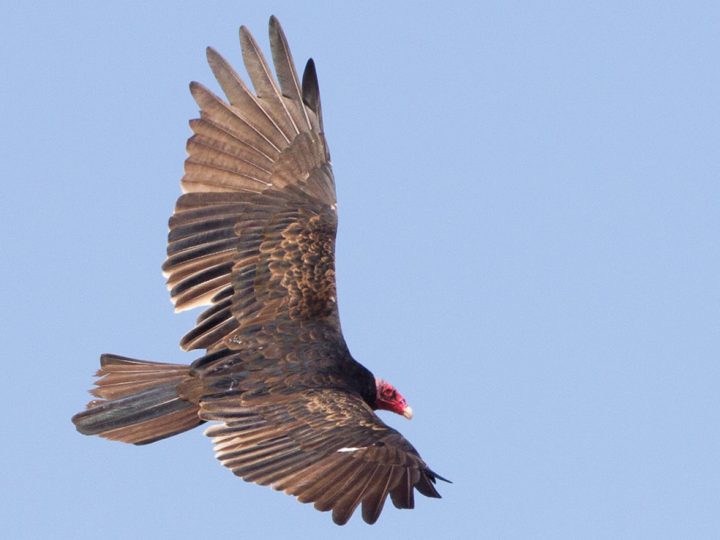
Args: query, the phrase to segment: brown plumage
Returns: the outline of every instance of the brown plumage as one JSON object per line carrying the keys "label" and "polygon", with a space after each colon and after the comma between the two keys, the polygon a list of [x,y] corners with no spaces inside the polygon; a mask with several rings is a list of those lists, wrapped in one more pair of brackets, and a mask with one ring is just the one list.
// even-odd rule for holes
{"label": "brown plumage", "polygon": [[170,221],[167,258],[163,268],[176,311],[209,305],[180,343],[185,350],[205,349],[207,353],[188,367],[103,355],[94,394],[98,398],[72,419],[81,433],[142,445],[185,431],[206,421],[220,422],[206,430],[214,442],[217,459],[241,478],[281,490],[332,514],[335,523],[344,524],[360,504],[364,521],[374,524],[388,495],[397,508],[413,508],[415,489],[428,497],[440,497],[433,484],[440,477],[429,469],[409,442],[378,418],[372,410],[383,408],[411,417],[412,412],[401,395],[390,385],[378,379],[352,358],[343,339],[337,308],[334,257],[337,217],[334,180],[323,130],[317,76],[311,59],[300,81],[284,35],[276,18],[270,18],[270,41],[277,82],[253,37],[243,26],[240,31],[243,59],[255,90],[254,94],[217,51],[207,49],[208,61],[228,101],[224,101],[196,82],[190,89],[200,108],[200,118],[189,122],[194,135],[188,140],[183,190]]}

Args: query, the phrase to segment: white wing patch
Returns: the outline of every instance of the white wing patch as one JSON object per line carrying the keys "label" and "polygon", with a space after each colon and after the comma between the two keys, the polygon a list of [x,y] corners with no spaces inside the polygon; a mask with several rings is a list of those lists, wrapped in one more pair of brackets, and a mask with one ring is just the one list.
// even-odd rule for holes
{"label": "white wing patch", "polygon": [[338,450],[336,451],[345,453],[346,452],[354,452],[363,448],[365,447],[346,447]]}

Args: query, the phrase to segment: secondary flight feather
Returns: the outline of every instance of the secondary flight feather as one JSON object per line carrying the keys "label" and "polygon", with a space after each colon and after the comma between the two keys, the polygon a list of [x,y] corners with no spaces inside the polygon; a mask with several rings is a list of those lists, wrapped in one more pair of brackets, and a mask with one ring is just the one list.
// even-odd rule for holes
{"label": "secondary flight feather", "polygon": [[191,121],[182,191],[170,221],[167,255],[163,268],[176,311],[209,305],[180,343],[184,350],[205,349],[205,354],[189,366],[145,361],[103,354],[91,403],[72,419],[79,432],[134,444],[146,444],[181,433],[207,421],[218,422],[205,432],[214,442],[216,457],[239,477],[289,493],[323,511],[332,511],[334,523],[345,524],[359,505],[365,522],[375,523],[388,496],[397,508],[413,508],[415,490],[429,497],[440,497],[434,485],[439,478],[402,435],[382,422],[374,411],[381,408],[411,418],[413,412],[399,392],[353,359],[343,339],[337,307],[334,259],[337,213],[334,179],[323,129],[319,89],[314,63],[309,60],[300,81],[284,34],[276,18],[270,18],[269,34],[276,79],[249,30],[240,28],[242,55],[254,92],[216,51],[208,48],[207,59],[227,101],[196,82],[190,90],[200,109],[200,118]]}

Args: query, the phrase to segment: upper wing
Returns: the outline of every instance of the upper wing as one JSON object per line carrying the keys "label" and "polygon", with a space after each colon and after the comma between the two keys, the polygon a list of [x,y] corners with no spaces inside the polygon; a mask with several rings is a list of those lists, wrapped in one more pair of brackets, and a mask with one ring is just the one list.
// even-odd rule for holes
{"label": "upper wing", "polygon": [[251,34],[242,26],[240,33],[244,62],[255,89],[254,95],[222,57],[208,48],[208,61],[229,102],[223,101],[197,82],[191,84],[191,91],[201,110],[200,118],[189,122],[194,133],[189,142],[182,187],[185,194],[180,197],[170,221],[168,257],[163,267],[176,311],[207,304],[212,306],[200,315],[196,327],[184,337],[180,345],[187,350],[199,348],[218,349],[229,341],[272,320],[323,318],[339,328],[335,294],[334,247],[337,224],[334,182],[326,142],[323,135],[318,83],[312,60],[307,63],[302,83],[298,78],[285,37],[275,17],[270,19],[270,39],[278,85]]}
{"label": "upper wing", "polygon": [[440,497],[433,484],[439,476],[428,468],[411,444],[396,431],[385,425],[359,397],[342,392],[326,390],[309,390],[291,395],[271,396],[256,400],[244,400],[238,396],[202,400],[199,416],[206,420],[220,420],[222,424],[210,427],[205,433],[213,439],[217,458],[237,475],[248,481],[269,486],[295,496],[302,502],[314,502],[315,508],[322,511],[333,510],[333,520],[338,524],[345,524],[361,502],[363,519],[373,524],[380,515],[388,493],[397,508],[414,508],[414,489],[429,497]]}

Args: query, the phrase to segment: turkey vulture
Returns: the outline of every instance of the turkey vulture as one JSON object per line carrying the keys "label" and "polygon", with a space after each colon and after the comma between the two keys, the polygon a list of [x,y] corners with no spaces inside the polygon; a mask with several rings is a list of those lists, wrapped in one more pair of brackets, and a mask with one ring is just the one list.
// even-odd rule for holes
{"label": "turkey vulture", "polygon": [[373,410],[384,409],[412,418],[412,410],[400,393],[353,359],[342,336],[337,306],[334,261],[337,214],[334,180],[323,128],[318,82],[313,61],[309,59],[300,82],[283,32],[276,18],[270,17],[269,34],[277,82],[251,33],[241,26],[240,37],[244,62],[256,93],[252,93],[230,65],[213,49],[206,50],[209,64],[227,98],[226,102],[195,81],[189,88],[200,109],[200,117],[189,122],[194,133],[188,141],[181,195],[170,220],[167,259],[163,266],[176,312],[209,304],[180,343],[184,350],[204,349],[207,353],[188,366],[139,360],[103,354],[93,395],[98,398],[72,419],[80,433],[141,445],[169,437],[208,421],[220,422],[207,429],[219,461],[245,480],[279,489],[322,511],[331,510],[334,523],[345,524],[360,503],[365,522],[375,523],[389,494],[396,508],[414,508],[414,489],[429,497],[440,497],[433,484],[442,477],[431,470],[408,441],[378,418]]}

